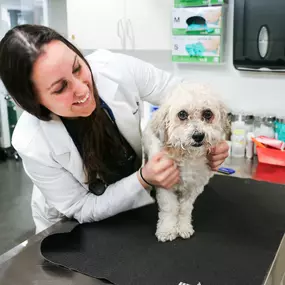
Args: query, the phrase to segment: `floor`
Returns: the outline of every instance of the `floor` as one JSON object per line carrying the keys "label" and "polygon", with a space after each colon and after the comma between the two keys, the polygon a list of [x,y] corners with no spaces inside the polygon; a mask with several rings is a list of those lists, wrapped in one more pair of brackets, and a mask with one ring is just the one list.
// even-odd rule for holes
{"label": "floor", "polygon": [[33,222],[30,204],[32,191],[32,183],[25,173],[21,162],[18,162],[14,160],[9,160],[5,162],[0,162],[0,218],[1,216],[0,225],[0,255],[4,253],[33,235],[35,226]]}

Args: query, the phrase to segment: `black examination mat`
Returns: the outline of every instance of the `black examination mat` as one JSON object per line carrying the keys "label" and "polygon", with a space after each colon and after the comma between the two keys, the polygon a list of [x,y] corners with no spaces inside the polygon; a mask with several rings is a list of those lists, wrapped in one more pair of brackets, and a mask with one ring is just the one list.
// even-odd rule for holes
{"label": "black examination mat", "polygon": [[44,239],[41,246],[41,250],[44,258],[54,263],[94,277],[106,279],[118,285],[178,285],[181,281],[193,285],[200,283],[204,285],[258,285],[262,284],[276,253],[285,230],[285,186],[216,175],[196,202],[193,215],[195,231],[195,235],[188,240],[178,239],[172,242],[162,243],[157,242],[154,234],[156,229],[157,213],[156,206],[152,205],[126,212],[100,222],[78,225],[69,233],[52,235]]}

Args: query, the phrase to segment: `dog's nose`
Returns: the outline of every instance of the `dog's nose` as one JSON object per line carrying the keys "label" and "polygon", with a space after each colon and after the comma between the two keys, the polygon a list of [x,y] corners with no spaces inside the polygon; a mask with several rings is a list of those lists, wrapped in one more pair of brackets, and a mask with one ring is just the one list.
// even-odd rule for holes
{"label": "dog's nose", "polygon": [[202,142],[205,136],[205,134],[203,133],[198,132],[194,132],[194,134],[192,136],[193,140],[198,143]]}

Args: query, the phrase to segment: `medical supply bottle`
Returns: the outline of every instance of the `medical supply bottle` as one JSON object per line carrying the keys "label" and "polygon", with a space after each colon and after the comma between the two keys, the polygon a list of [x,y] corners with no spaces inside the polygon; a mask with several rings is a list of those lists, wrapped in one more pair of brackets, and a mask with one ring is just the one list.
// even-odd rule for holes
{"label": "medical supply bottle", "polygon": [[242,113],[234,116],[231,126],[231,133],[232,133],[231,137],[232,147],[232,151],[231,153],[233,157],[243,157],[245,156],[246,136],[246,129],[245,122],[243,119]]}

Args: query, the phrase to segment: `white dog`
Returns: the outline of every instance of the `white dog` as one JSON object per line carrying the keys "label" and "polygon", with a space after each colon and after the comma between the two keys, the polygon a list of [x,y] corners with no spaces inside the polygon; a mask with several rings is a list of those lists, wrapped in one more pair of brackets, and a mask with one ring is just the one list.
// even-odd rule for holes
{"label": "white dog", "polygon": [[210,147],[215,145],[224,139],[224,134],[228,127],[227,112],[223,103],[212,93],[211,89],[199,84],[181,83],[169,94],[158,110],[154,113],[143,134],[143,144],[147,160],[165,148],[168,154],[176,163],[180,170],[181,180],[180,184],[169,190],[161,188],[156,188],[156,196],[159,208],[159,217],[157,225],[156,236],[162,242],[174,240],[178,236],[185,238],[189,238],[194,232],[192,224],[192,215],[193,205],[198,195],[202,193],[204,187],[209,181],[213,174],[208,165],[208,161],[206,156]]}

